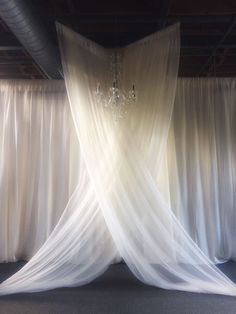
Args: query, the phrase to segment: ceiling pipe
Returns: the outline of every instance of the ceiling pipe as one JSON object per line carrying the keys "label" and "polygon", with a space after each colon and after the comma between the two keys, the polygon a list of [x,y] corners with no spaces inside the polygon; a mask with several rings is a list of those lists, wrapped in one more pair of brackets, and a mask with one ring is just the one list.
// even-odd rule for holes
{"label": "ceiling pipe", "polygon": [[24,0],[0,0],[0,17],[6,24],[37,64],[46,76],[51,79],[62,79],[62,71],[58,49],[54,46],[51,39],[43,25],[37,15],[33,14],[31,9]]}

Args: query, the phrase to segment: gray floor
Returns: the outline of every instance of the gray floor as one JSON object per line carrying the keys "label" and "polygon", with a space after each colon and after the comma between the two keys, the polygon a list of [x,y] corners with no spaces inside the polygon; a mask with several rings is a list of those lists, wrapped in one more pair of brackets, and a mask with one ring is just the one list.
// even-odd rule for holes
{"label": "gray floor", "polygon": [[[200,313],[215,314],[236,314],[236,298],[216,295],[198,294],[164,290],[145,285],[136,280],[124,264],[118,264],[110,267],[106,273],[92,283],[83,287],[77,288],[59,289],[42,293],[26,294],[22,294],[0,297],[0,313],[3,314],[40,314],[44,313],[57,314],[71,314],[75,313],[88,314],[126,314],[130,313],[135,314],[150,314],[163,313],[194,314]],[[6,264],[0,264],[0,282],[21,267],[24,263],[10,263]],[[236,263],[229,262],[220,266],[224,272],[228,274],[236,282]]]}

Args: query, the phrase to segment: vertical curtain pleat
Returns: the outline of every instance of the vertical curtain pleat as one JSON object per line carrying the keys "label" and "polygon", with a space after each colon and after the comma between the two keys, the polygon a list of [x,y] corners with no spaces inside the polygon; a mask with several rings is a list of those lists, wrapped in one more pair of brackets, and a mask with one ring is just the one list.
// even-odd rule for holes
{"label": "vertical curtain pleat", "polygon": [[236,153],[235,149],[236,101],[236,82],[234,78],[187,78],[178,80],[178,84],[167,151],[171,194],[172,208],[177,216],[192,238],[210,259],[215,263],[223,262],[229,259],[235,259],[235,228],[236,222],[235,191],[235,175]]}
{"label": "vertical curtain pleat", "polygon": [[0,81],[0,210],[0,261],[15,261],[21,259],[30,259],[46,240],[58,221],[77,183],[78,177],[77,157],[79,152],[79,147],[70,113],[67,97],[63,82],[47,82],[38,80],[34,82],[28,81]]}

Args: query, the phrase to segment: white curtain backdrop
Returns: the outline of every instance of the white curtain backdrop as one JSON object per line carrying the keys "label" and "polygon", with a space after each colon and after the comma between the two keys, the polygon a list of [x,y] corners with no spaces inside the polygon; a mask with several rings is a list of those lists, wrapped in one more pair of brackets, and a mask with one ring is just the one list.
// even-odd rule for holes
{"label": "white curtain backdrop", "polygon": [[167,154],[171,204],[172,208],[187,232],[210,259],[216,264],[227,260],[236,258],[236,78],[186,78],[178,80],[178,84],[168,144]]}
{"label": "white curtain backdrop", "polygon": [[[108,109],[96,102],[94,93],[99,82],[103,91],[107,90],[112,82],[109,69],[110,52],[64,27],[58,26],[65,80],[73,118],[80,145],[80,153],[78,157],[79,173],[79,183],[55,229],[42,247],[26,265],[17,273],[0,285],[0,294],[39,291],[56,287],[81,285],[90,281],[104,271],[117,255],[121,255],[133,273],[145,283],[164,288],[190,291],[236,295],[235,285],[215,267],[194,242],[172,212],[177,211],[181,220],[181,208],[173,205],[175,195],[167,175],[171,180],[170,165],[177,172],[179,162],[170,160],[166,149],[175,138],[168,139],[169,130],[174,128],[171,124],[176,88],[179,57],[179,26],[176,25],[119,50],[122,57],[121,86],[124,90],[135,84],[138,95],[138,101],[129,107],[127,117],[116,122]],[[199,209],[196,201],[195,210]]]}
{"label": "white curtain backdrop", "polygon": [[0,208],[0,262],[13,261],[21,259],[29,259],[43,244],[57,223],[78,181],[78,161],[79,147],[69,108],[64,82],[38,80],[34,81],[14,80],[0,81]]}
{"label": "white curtain backdrop", "polygon": [[[0,261],[14,261],[22,259],[28,260],[43,244],[53,229],[64,209],[78,181],[78,162],[79,147],[63,82],[51,81],[7,81],[0,81],[0,117],[2,126],[0,139],[1,143],[0,233]],[[166,152],[159,177],[159,182],[162,186],[162,191],[167,200],[171,201],[171,207],[188,233],[209,258],[216,264],[236,257],[235,234],[236,216],[235,203],[235,170],[236,80],[232,78],[207,79],[203,78],[186,78],[178,80],[174,107]],[[64,180],[59,180],[62,174]]]}

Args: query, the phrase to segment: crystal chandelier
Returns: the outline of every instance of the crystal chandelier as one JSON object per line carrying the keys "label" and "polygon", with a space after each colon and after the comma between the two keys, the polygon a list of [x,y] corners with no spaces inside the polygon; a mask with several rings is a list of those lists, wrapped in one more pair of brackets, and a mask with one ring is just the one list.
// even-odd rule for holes
{"label": "crystal chandelier", "polygon": [[105,95],[102,91],[101,92],[100,83],[97,84],[97,88],[95,92],[95,99],[98,104],[103,106],[109,109],[113,116],[115,121],[117,121],[125,117],[131,104],[136,102],[137,98],[135,87],[135,84],[132,84],[132,88],[126,92],[122,91],[119,86],[121,70],[121,63],[120,56],[117,52],[113,52],[111,55],[110,69],[113,80],[111,87],[110,87]]}

